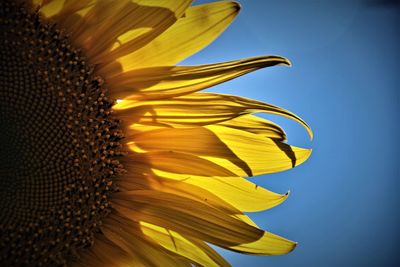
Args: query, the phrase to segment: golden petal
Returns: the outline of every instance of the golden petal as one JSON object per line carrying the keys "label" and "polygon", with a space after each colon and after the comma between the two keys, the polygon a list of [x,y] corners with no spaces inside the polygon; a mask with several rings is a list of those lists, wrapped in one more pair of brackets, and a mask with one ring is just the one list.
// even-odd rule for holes
{"label": "golden petal", "polygon": [[[198,176],[186,174],[179,174],[172,172],[161,171],[155,167],[147,166],[148,163],[135,162],[134,168],[128,168],[129,175],[122,181],[119,184],[122,191],[126,191],[142,189],[152,189],[171,193],[195,200],[224,210],[229,214],[235,215],[244,212],[254,212],[268,209],[280,204],[287,199],[288,193],[282,195],[272,192],[254,184],[241,177],[234,176],[230,177],[210,176]],[[170,169],[179,169],[179,165],[173,165]],[[143,183],[136,182],[139,178]],[[213,164],[211,161],[207,163]]]}
{"label": "golden petal", "polygon": [[290,62],[285,58],[277,56],[263,56],[221,63],[196,66],[170,66],[139,69],[126,72],[122,72],[115,76],[108,76],[108,83],[111,89],[112,96],[119,99],[126,98],[139,100],[168,98],[190,93],[204,89],[229,80],[261,68],[279,65],[290,65]]}
{"label": "golden petal", "polygon": [[[159,243],[147,236],[143,231],[139,222],[134,221],[127,218],[122,214],[113,209],[113,213],[105,219],[104,226],[102,230],[104,237],[108,239],[116,247],[128,254],[139,259],[137,263],[142,263],[143,266],[170,266],[189,267],[191,266],[191,262],[178,254],[165,248]],[[132,261],[129,266],[136,265],[136,261]]]}
{"label": "golden petal", "polygon": [[[122,57],[116,60],[121,64],[124,72],[135,69],[158,66],[164,66],[173,65],[200,50],[212,42],[230,24],[237,14],[239,10],[238,3],[221,1],[213,3],[191,7],[186,11],[185,15],[181,18],[167,30],[142,48],[128,55]],[[112,66],[106,66],[100,70],[106,73]]]}
{"label": "golden petal", "polygon": [[286,134],[282,128],[278,125],[268,120],[249,114],[250,115],[245,115],[226,121],[218,123],[218,125],[235,129],[260,135],[261,136],[282,141],[286,141]]}
{"label": "golden petal", "polygon": [[277,255],[280,253],[286,253],[293,249],[295,245],[293,242],[268,233],[246,223],[242,220],[232,217],[221,211],[215,208],[210,207],[200,202],[195,201],[172,194],[150,190],[136,190],[128,192],[122,192],[115,195],[114,206],[117,211],[133,221],[144,222],[170,229],[181,234],[209,242],[228,249],[249,253]]}
{"label": "golden petal", "polygon": [[[312,139],[312,132],[309,126],[300,118],[294,114],[282,108],[254,100],[236,96],[211,93],[197,93],[182,96],[169,99],[164,99],[148,101],[124,100],[114,106],[114,110],[118,110],[118,115],[125,120],[128,124],[137,123],[141,124],[150,123],[156,124],[157,123],[173,126],[182,125],[190,125],[194,126],[214,124],[233,119],[243,115],[260,112],[283,116],[294,120],[303,125]],[[284,136],[280,136],[280,140]]]}
{"label": "golden petal", "polygon": [[[201,188],[216,196],[239,210],[245,212],[254,212],[268,209],[280,204],[288,197],[288,193],[283,195],[272,192],[254,184],[241,177],[196,176],[184,174],[179,174],[152,169],[155,175],[168,179],[181,182],[173,185],[178,188],[182,184],[188,184],[193,185],[197,188],[191,189],[191,194],[197,194],[196,189]],[[203,198],[205,197],[203,193]]]}
{"label": "golden petal", "polygon": [[250,176],[276,172],[289,169],[302,163],[310,156],[311,150],[290,146],[277,140],[263,137],[259,135],[239,130],[218,125],[210,125],[210,126],[191,128],[168,128],[153,130],[146,132],[134,133],[126,139],[134,144],[134,146],[129,145],[134,152],[138,147],[142,151],[156,151],[160,150],[181,152],[195,155],[209,160],[231,171],[238,176]]}
{"label": "golden petal", "polygon": [[253,242],[259,239],[263,235],[263,231],[247,224],[242,221],[232,217],[218,209],[197,201],[172,194],[153,190],[137,190],[133,191],[116,193],[113,203],[116,209],[121,213],[136,221],[143,221],[170,229],[179,233],[223,246],[235,246],[240,244]]}
{"label": "golden petal", "polygon": [[180,234],[171,230],[155,225],[148,223],[144,222],[140,222],[141,229],[145,235],[151,238],[156,242],[165,248],[182,256],[188,259],[197,264],[204,266],[212,266],[216,267],[221,266],[230,266],[224,259],[217,254],[207,245],[203,242],[194,242],[186,238]]}
{"label": "golden petal", "polygon": [[297,243],[279,236],[268,232],[264,232],[264,235],[258,240],[254,242],[249,243],[231,247],[228,249],[243,253],[259,255],[279,255],[286,254],[294,250],[297,245]]}
{"label": "golden petal", "polygon": [[[94,7],[83,19],[87,24],[79,35],[74,35],[86,49],[87,55],[93,64],[99,64],[103,65],[115,63],[115,59],[131,53],[146,45],[176,22],[184,13],[186,9],[190,6],[192,0],[159,1],[156,5],[150,1],[142,1],[121,0],[117,1],[104,1],[104,4]],[[105,73],[109,78],[112,73]],[[98,73],[102,73],[100,69]]]}

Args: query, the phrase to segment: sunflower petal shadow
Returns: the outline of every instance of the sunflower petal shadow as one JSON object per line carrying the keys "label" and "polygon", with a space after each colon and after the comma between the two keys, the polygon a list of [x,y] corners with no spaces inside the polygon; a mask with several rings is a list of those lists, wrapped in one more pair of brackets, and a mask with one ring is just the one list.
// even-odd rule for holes
{"label": "sunflower petal shadow", "polygon": [[284,152],[291,161],[292,163],[292,167],[293,169],[296,165],[296,156],[292,148],[288,145],[284,143],[278,139],[271,139],[282,152]]}

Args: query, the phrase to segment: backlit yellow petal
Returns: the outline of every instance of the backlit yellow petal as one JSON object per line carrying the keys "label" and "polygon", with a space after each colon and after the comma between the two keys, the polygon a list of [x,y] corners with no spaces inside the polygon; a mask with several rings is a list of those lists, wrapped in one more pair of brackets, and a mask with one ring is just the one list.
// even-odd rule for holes
{"label": "backlit yellow petal", "polygon": [[[179,153],[168,151],[157,151],[155,152],[143,153],[135,155],[130,155],[130,161],[124,165],[132,177],[128,177],[119,183],[121,188],[129,190],[143,189],[147,183],[151,188],[184,196],[189,198],[192,197],[198,201],[204,201],[208,204],[218,207],[224,208],[228,213],[237,215],[243,211],[255,211],[270,208],[281,203],[287,198],[287,194],[282,195],[271,192],[260,187],[239,177],[235,177],[233,173],[211,162],[189,154]],[[235,208],[235,210],[223,203],[225,202]],[[156,181],[155,176],[159,179],[165,179]]]}
{"label": "backlit yellow petal", "polygon": [[207,205],[203,203],[169,193],[162,192],[154,190],[135,190],[127,192],[121,192],[115,195],[113,202],[114,207],[120,212],[125,214],[131,219],[135,221],[142,221],[173,230],[181,234],[216,244],[223,247],[231,247],[246,243],[250,243],[256,241],[263,235],[263,231],[227,214],[221,210]]}
{"label": "backlit yellow petal", "polygon": [[127,219],[117,213],[116,213],[114,218],[108,219],[102,231],[103,235],[115,246],[119,248],[128,255],[131,255],[139,260],[132,261],[128,266],[136,266],[136,262],[141,263],[145,266],[173,266],[186,267],[190,266],[190,262],[181,257],[177,257],[174,254],[164,250],[162,245],[149,239],[143,233],[139,223]]}
{"label": "backlit yellow petal", "polygon": [[[94,63],[105,65],[109,64],[114,65],[116,59],[131,53],[146,45],[176,22],[184,13],[191,3],[191,0],[161,1],[138,1],[127,1],[126,5],[122,5],[119,12],[115,6],[117,4],[109,1],[110,8],[102,7],[101,10],[105,10],[108,23],[103,25],[98,25],[94,35],[87,29],[86,34],[91,36],[93,46],[90,50],[91,59]],[[113,77],[110,71],[106,76]],[[122,4],[124,0],[119,0],[118,4]]]}
{"label": "backlit yellow petal", "polygon": [[252,115],[245,115],[226,121],[221,122],[217,124],[223,126],[240,130],[247,132],[254,133],[260,135],[264,137],[276,139],[282,141],[286,141],[286,135],[283,129],[278,125],[268,120]]}
{"label": "backlit yellow petal", "polygon": [[245,253],[260,255],[279,255],[286,254],[292,251],[296,247],[297,243],[289,240],[268,232],[264,232],[264,235],[258,240],[254,242],[231,247],[229,249],[240,252]]}
{"label": "backlit yellow petal", "polygon": [[[119,58],[118,61],[122,66],[124,71],[141,68],[156,66],[160,66],[173,65],[187,57],[195,53],[203,48],[213,41],[231,22],[239,11],[239,4],[231,2],[216,2],[192,7],[187,10],[184,17],[180,18],[174,25],[147,45],[135,52],[126,56]],[[106,67],[101,71],[107,71]]]}
{"label": "backlit yellow petal", "polygon": [[126,139],[133,142],[135,146],[130,146],[131,149],[139,148],[143,151],[155,151],[160,150],[182,152],[200,156],[220,165],[240,176],[250,176],[276,172],[288,169],[298,165],[305,161],[311,153],[310,150],[287,145],[279,141],[239,130],[218,125],[211,125],[203,127],[176,129],[178,128],[168,128],[133,134]]}
{"label": "backlit yellow petal", "polygon": [[[180,124],[187,125],[207,125],[226,121],[243,115],[260,112],[283,116],[294,120],[303,125],[312,139],[312,132],[309,126],[300,118],[294,114],[282,108],[254,100],[236,96],[210,93],[195,93],[163,100],[144,101],[128,100],[124,100],[114,106],[114,110],[119,110],[119,116],[125,119],[129,124],[134,123],[157,123],[175,126]],[[140,114],[140,116],[135,116],[135,114]]]}
{"label": "backlit yellow petal", "polygon": [[[33,3],[34,7],[39,7],[39,10],[42,15],[47,18],[51,18],[64,27],[64,22],[66,17],[73,16],[85,10],[89,10],[94,4],[102,2],[95,0],[88,0],[84,1],[78,0],[45,0],[47,1],[41,0],[34,0]],[[66,28],[67,31],[71,30],[70,28]]]}
{"label": "backlit yellow petal", "polygon": [[129,167],[135,168],[138,163],[142,163],[147,165],[151,168],[155,168],[162,171],[179,174],[185,174],[191,176],[207,176],[232,177],[236,175],[229,170],[192,154],[182,153],[170,150],[168,151],[153,151],[145,153],[132,154],[126,164]]}
{"label": "backlit yellow petal", "polygon": [[[214,133],[219,140],[223,140],[223,142],[238,158],[243,160],[247,164],[237,164],[232,160],[228,163],[235,163],[236,167],[226,164],[222,165],[224,166],[232,171],[236,169],[238,174],[242,171],[251,176],[276,172],[292,168],[301,164],[311,155],[311,150],[292,146],[274,139],[269,138],[265,138],[261,136],[231,128],[229,128],[217,125],[206,126],[206,128]],[[240,176],[246,176],[243,172]],[[247,165],[249,169],[243,168]]]}
{"label": "backlit yellow petal", "polygon": [[259,228],[257,224],[246,215],[244,214],[235,214],[234,217],[239,219],[240,220],[241,220],[246,223],[252,226]]}
{"label": "backlit yellow petal", "polygon": [[169,250],[177,253],[182,256],[187,258],[195,263],[205,266],[229,266],[229,264],[220,257],[217,263],[206,253],[209,251],[204,251],[203,248],[198,246],[178,233],[159,226],[144,222],[140,222],[141,228],[144,234],[148,236],[165,248]]}
{"label": "backlit yellow petal", "polygon": [[295,243],[270,233],[262,231],[255,227],[246,223],[242,220],[229,216],[215,208],[208,207],[201,203],[180,197],[175,195],[156,191],[136,190],[137,191],[124,192],[117,194],[114,201],[117,211],[124,214],[133,221],[144,222],[174,231],[178,232],[184,235],[207,241],[228,249],[253,254],[278,255],[288,253],[295,247]]}
{"label": "backlit yellow petal", "polygon": [[66,1],[67,0],[52,0],[54,1],[50,1],[42,6],[40,9],[41,13],[45,16],[47,17],[51,17],[56,15],[61,12],[63,8]]}
{"label": "backlit yellow petal", "polygon": [[214,64],[195,66],[174,66],[158,67],[139,69],[121,73],[107,80],[112,90],[113,97],[121,99],[125,98],[141,100],[148,99],[156,99],[165,98],[182,95],[201,90],[226,81],[256,70],[262,68],[277,65],[291,65],[287,59],[277,56],[265,56]]}
{"label": "backlit yellow petal", "polygon": [[240,177],[224,177],[212,176],[210,177],[171,173],[153,169],[155,175],[169,179],[180,181],[183,183],[194,185],[197,187],[205,189],[212,193],[241,211],[248,212],[255,212],[271,208],[283,202],[287,198],[288,194],[281,195],[267,190]]}

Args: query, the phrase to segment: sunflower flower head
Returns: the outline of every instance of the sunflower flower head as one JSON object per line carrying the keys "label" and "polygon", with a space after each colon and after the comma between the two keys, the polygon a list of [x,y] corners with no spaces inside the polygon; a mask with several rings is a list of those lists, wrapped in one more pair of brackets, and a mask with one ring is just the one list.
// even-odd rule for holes
{"label": "sunflower flower head", "polygon": [[278,125],[254,115],[259,112],[280,115],[298,121],[312,134],[307,124],[297,116],[282,108],[247,98],[199,91],[258,69],[278,65],[291,65],[288,60],[279,56],[264,56],[200,66],[176,66],[179,62],[207,46],[230,24],[239,11],[239,4],[226,1],[194,6],[187,0],[162,1],[144,0],[89,0],[54,0],[4,1],[0,2],[0,143],[0,190],[2,196],[0,218],[0,266],[230,266],[208,244],[213,244],[236,252],[260,255],[278,255],[287,253],[294,249],[296,243],[260,229],[244,213],[269,209],[283,202],[289,194],[278,194],[257,186],[245,178],[285,170],[303,163],[310,156],[311,150],[287,145],[284,131]]}

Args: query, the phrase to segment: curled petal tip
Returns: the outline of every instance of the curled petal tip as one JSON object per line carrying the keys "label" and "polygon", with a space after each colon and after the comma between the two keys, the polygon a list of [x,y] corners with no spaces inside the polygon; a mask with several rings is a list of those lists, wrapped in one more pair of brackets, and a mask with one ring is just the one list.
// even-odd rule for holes
{"label": "curled petal tip", "polygon": [[242,7],[240,3],[235,1],[231,2],[233,3],[238,13],[240,11]]}
{"label": "curled petal tip", "polygon": [[292,63],[289,59],[285,58],[284,57],[285,62],[284,66],[285,65],[288,67],[292,67]]}
{"label": "curled petal tip", "polygon": [[277,58],[275,59],[279,62],[278,66],[279,65],[290,67],[292,66],[292,62],[288,59],[284,57],[280,56],[272,56]]}
{"label": "curled petal tip", "polygon": [[313,140],[313,133],[311,129],[312,128],[308,128],[307,130],[309,134],[310,140]]}

